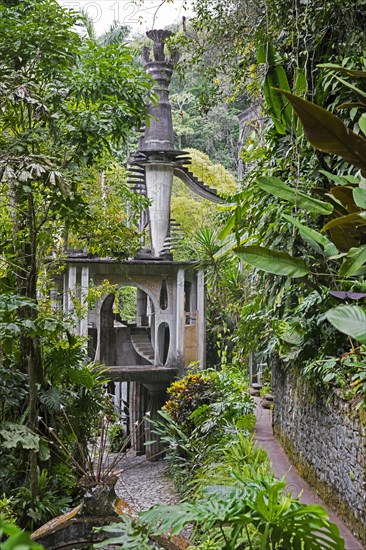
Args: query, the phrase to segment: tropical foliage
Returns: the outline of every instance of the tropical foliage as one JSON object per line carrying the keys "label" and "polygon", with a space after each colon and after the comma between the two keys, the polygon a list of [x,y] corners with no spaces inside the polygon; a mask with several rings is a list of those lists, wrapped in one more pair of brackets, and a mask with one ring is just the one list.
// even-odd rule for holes
{"label": "tropical foliage", "polygon": [[[115,41],[101,43],[82,30],[83,20],[76,14],[63,9],[53,0],[43,0],[39,2],[0,2],[1,56],[0,117],[1,255],[0,292],[1,397],[0,418],[0,487],[6,503],[0,513],[32,528],[59,513],[77,492],[74,461],[81,461],[80,450],[94,432],[99,411],[104,408],[105,380],[97,366],[89,364],[84,341],[71,335],[71,326],[59,311],[52,311],[48,297],[51,276],[61,270],[57,259],[68,243],[106,255],[127,255],[138,242],[133,218],[117,212],[130,200],[133,215],[141,207],[126,189],[123,170],[118,163],[118,153],[134,126],[139,126],[146,116],[145,104],[150,88],[150,79],[137,65],[132,54],[126,46]],[[59,446],[48,438],[51,427],[73,459],[60,459]]]}
{"label": "tropical foliage", "polygon": [[[364,0],[315,0],[311,2],[194,0],[196,17],[171,40],[184,50],[178,69],[186,81],[173,80],[171,97],[177,148],[190,148],[194,174],[230,198],[214,213],[207,205],[176,189],[173,193],[173,214],[187,233],[178,251],[181,258],[194,260],[206,274],[207,291],[208,365],[221,369],[191,374],[169,387],[170,398],[153,428],[166,447],[171,472],[189,500],[176,507],[153,509],[141,515],[141,521],[125,520],[118,539],[110,543],[133,548],[151,547],[148,535],[171,529],[175,534],[194,522],[196,550],[254,548],[344,548],[338,532],[320,507],[305,507],[286,493],[283,481],[273,479],[266,454],[253,442],[254,408],[242,373],[250,352],[269,368],[277,360],[288,367],[296,363],[303,376],[319,387],[325,384],[340,386],[345,396],[366,404],[366,312],[363,301],[366,296],[366,124],[364,34],[366,11]],[[78,496],[78,483],[100,480],[102,458],[96,471],[89,450],[97,449],[100,425],[110,413],[102,369],[88,361],[83,340],[72,335],[70,322],[52,309],[47,297],[51,276],[61,270],[59,259],[67,246],[103,256],[128,257],[139,244],[134,218],[148,203],[130,193],[125,184],[124,146],[144,120],[151,82],[124,42],[128,30],[116,24],[98,41],[87,18],[63,10],[55,0],[0,2],[0,185],[1,189],[0,336],[0,538],[7,537],[4,548],[36,548],[27,535],[9,522],[33,528],[58,513]],[[237,190],[229,170],[237,170],[238,114],[252,104],[255,120],[241,129],[243,178]],[[119,293],[127,314],[132,316],[129,292]]]}
{"label": "tropical foliage", "polygon": [[[265,451],[255,444],[250,432],[255,423],[253,408],[254,403],[247,393],[248,386],[240,371],[228,367],[220,371],[193,373],[171,385],[169,389],[170,399],[161,412],[161,420],[155,423],[155,431],[166,446],[170,469],[180,491],[183,487],[186,501],[179,505],[157,506],[139,514],[138,521],[123,520],[122,524],[115,524],[108,529],[115,535],[103,544],[125,544],[129,541],[140,540],[144,531],[154,540],[160,535],[168,532],[172,535],[180,534],[186,526],[194,526],[192,549],[233,550],[245,547],[256,549],[302,548],[307,549],[318,548],[321,543],[323,548],[343,549],[344,544],[335,525],[331,524],[325,511],[319,506],[304,506],[287,494],[284,481],[278,481],[273,478]],[[147,543],[146,537],[142,542]]]}
{"label": "tropical foliage", "polygon": [[[247,356],[254,348],[257,362],[269,365],[279,358],[287,365],[295,362],[311,377],[312,365],[329,360],[339,375],[323,378],[321,382],[328,384],[343,380],[341,385],[350,397],[356,393],[359,402],[363,395],[363,384],[351,382],[360,372],[365,334],[364,291],[365,244],[364,239],[364,81],[365,73],[363,25],[366,15],[363,2],[314,2],[295,5],[279,0],[253,4],[243,1],[223,4],[209,0],[196,0],[197,15],[185,35],[177,38],[191,53],[190,62],[202,72],[215,90],[211,97],[213,101],[243,96],[252,104],[262,97],[262,118],[247,136],[242,154],[245,165],[244,177],[239,190],[221,210],[220,229],[212,240],[209,275],[225,272],[221,266],[229,263],[227,252],[232,249],[244,268],[243,275],[223,280],[239,282],[233,307],[229,306],[227,284],[215,286],[214,300],[224,304],[216,317],[208,302],[209,323],[227,329],[225,344],[231,355],[231,361]],[[329,24],[334,10],[342,14],[342,23]],[[344,352],[350,355],[345,374],[340,369]],[[227,322],[229,311],[234,313],[231,326]],[[318,380],[319,370],[314,368],[314,381]],[[182,71],[189,60],[187,55],[182,62]],[[217,364],[218,356],[211,358]]]}

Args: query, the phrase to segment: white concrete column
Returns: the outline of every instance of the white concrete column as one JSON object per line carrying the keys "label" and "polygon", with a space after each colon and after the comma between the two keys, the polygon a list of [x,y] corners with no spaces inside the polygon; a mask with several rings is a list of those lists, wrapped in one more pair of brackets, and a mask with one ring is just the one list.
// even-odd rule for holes
{"label": "white concrete column", "polygon": [[177,286],[176,291],[176,346],[177,358],[179,363],[184,364],[184,347],[185,325],[184,297],[184,289],[185,273],[184,269],[179,269],[177,273],[177,277],[176,282]]}
{"label": "white concrete column", "polygon": [[95,360],[96,362],[100,362],[101,341],[101,306],[103,302],[104,301],[100,300],[99,301],[96,307],[96,320],[97,338],[97,342],[94,361]]}
{"label": "white concrete column", "polygon": [[[81,297],[80,295],[81,305],[83,308],[88,307],[88,302],[87,297],[88,299],[89,277],[89,266],[83,266],[81,273]],[[83,318],[80,322],[80,336],[88,337],[88,312],[87,310]]]}
{"label": "white concrete column", "polygon": [[206,368],[206,347],[205,304],[205,291],[204,272],[200,270],[197,274],[197,327],[198,349],[198,359],[200,362],[201,368]]}
{"label": "white concrete column", "polygon": [[150,221],[150,234],[152,254],[157,257],[159,256],[164,244],[168,232],[170,216],[170,211],[171,195],[173,179],[173,169],[172,165],[158,164],[156,165],[147,165],[145,170],[147,195],[151,202],[149,207]]}
{"label": "white concrete column", "polygon": [[78,332],[78,320],[76,315],[74,311],[74,305],[71,296],[72,294],[75,299],[76,295],[76,291],[77,271],[77,267],[70,265],[68,271],[68,301],[67,310],[69,314],[70,318],[75,324],[77,334]]}
{"label": "white concrete column", "polygon": [[67,314],[68,310],[69,299],[68,288],[68,275],[69,277],[68,269],[64,269],[66,270],[63,273],[63,301],[62,305],[64,314]]}

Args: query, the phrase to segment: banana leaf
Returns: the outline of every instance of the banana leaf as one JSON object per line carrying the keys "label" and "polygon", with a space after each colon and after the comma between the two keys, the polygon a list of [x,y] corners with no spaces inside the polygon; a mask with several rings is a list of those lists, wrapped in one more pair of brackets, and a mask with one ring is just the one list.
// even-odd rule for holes
{"label": "banana leaf", "polygon": [[319,170],[319,172],[326,176],[329,179],[338,185],[348,185],[349,182],[348,182],[346,178],[332,173],[325,170]]}
{"label": "banana leaf", "polygon": [[305,239],[307,238],[322,246],[325,254],[328,258],[337,254],[338,254],[338,250],[334,244],[324,235],[317,231],[304,225],[298,220],[292,216],[284,214],[281,216],[299,229],[301,236]]}
{"label": "banana leaf", "polygon": [[277,177],[271,176],[273,177],[262,176],[257,179],[257,183],[260,188],[275,196],[289,201],[290,203],[295,204],[300,208],[312,213],[329,215],[333,210],[333,206],[328,203],[312,197],[295,189],[290,187]]}
{"label": "banana leaf", "polygon": [[349,187],[343,186],[339,186],[331,189],[331,194],[346,208],[349,213],[359,212],[359,208],[356,204],[354,200],[353,189]]}
{"label": "banana leaf", "polygon": [[362,98],[366,98],[366,94],[364,91],[357,87],[353,84],[348,82],[342,78],[337,76],[334,77],[345,86],[349,88],[354,91],[357,95],[361,96],[360,99]]}
{"label": "banana leaf", "polygon": [[260,45],[257,52],[257,59],[258,63],[266,63],[268,68],[263,87],[263,91],[267,107],[269,111],[277,132],[283,135],[286,133],[287,127],[292,128],[294,116],[292,108],[288,101],[284,100],[280,93],[278,93],[277,88],[285,89],[289,91],[290,89],[285,71],[282,66],[278,64],[275,58],[275,52],[272,44],[267,43],[264,45]]}
{"label": "banana leaf", "polygon": [[294,278],[304,277],[310,273],[308,268],[301,258],[293,257],[286,252],[273,250],[264,247],[256,246],[240,246],[233,249],[235,254],[242,260],[253,267],[272,274]]}
{"label": "banana leaf", "polygon": [[315,148],[328,153],[335,154],[341,157],[351,164],[361,169],[364,176],[366,175],[366,139],[347,128],[341,120],[341,119],[319,106],[295,95],[285,90],[276,90],[283,94],[289,100],[303,124],[305,133],[308,140]]}
{"label": "banana leaf", "polygon": [[364,211],[359,213],[354,213],[332,219],[322,228],[322,232],[337,226],[349,226],[356,229],[358,228],[358,226],[366,225],[366,217]]}

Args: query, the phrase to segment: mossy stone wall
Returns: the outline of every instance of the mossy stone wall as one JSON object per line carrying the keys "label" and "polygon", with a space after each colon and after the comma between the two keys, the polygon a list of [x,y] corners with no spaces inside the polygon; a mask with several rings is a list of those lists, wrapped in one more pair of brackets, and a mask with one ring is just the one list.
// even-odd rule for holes
{"label": "mossy stone wall", "polygon": [[316,388],[304,380],[295,368],[284,368],[279,364],[273,371],[274,400],[273,421],[274,432],[300,473],[318,492],[325,502],[334,508],[366,544],[366,414],[357,408],[357,404],[342,397],[341,392],[337,390]]}

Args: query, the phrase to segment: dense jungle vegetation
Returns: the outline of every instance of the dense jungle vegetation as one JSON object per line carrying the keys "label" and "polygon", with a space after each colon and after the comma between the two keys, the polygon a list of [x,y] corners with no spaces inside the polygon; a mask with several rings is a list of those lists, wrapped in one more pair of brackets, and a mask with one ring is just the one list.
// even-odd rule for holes
{"label": "dense jungle vegetation", "polygon": [[[207,275],[208,373],[194,372],[170,386],[170,398],[154,428],[167,445],[172,475],[181,486],[187,484],[186,502],[169,509],[153,509],[140,516],[144,527],[125,518],[118,543],[122,548],[150,548],[145,530],[180,532],[185,525],[196,522],[195,548],[201,550],[253,548],[319,548],[319,531],[326,537],[323,548],[344,548],[340,535],[320,507],[305,507],[284,493],[284,483],[273,478],[266,455],[254,445],[251,433],[255,419],[245,374],[251,352],[267,373],[275,361],[287,368],[295,367],[315,385],[337,388],[360,409],[366,407],[366,280],[366,115],[365,0],[236,0],[194,0],[195,16],[170,39],[182,52],[171,94],[177,148],[192,148],[193,171],[228,199],[216,211],[175,184],[172,209],[185,234],[175,253],[178,259],[194,259]],[[98,40],[85,17],[62,10],[55,0],[0,1],[0,184],[1,188],[0,339],[0,534],[9,536],[7,548],[33,545],[15,525],[32,530],[80,500],[82,482],[97,483],[88,453],[106,415],[114,422],[102,367],[89,362],[83,339],[73,335],[71,319],[52,309],[49,294],[51,276],[59,272],[66,248],[87,248],[94,255],[131,258],[140,244],[136,221],[147,201],[130,193],[126,183],[126,151],[136,144],[136,129],[144,120],[151,83],[138,62],[138,51],[125,45],[126,31],[117,27]],[[239,114],[254,107],[238,154]],[[235,182],[239,162],[243,179]],[[103,291],[92,289],[90,300]]]}

